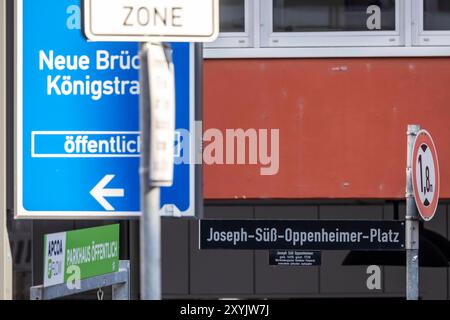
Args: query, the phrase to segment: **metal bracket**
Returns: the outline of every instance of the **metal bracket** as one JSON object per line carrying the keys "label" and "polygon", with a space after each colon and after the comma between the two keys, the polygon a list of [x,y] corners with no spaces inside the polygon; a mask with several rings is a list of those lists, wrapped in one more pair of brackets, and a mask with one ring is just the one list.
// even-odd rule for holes
{"label": "metal bracket", "polygon": [[407,217],[405,223],[405,245],[407,250],[418,250],[419,248],[419,223],[417,219],[412,219]]}
{"label": "metal bracket", "polygon": [[43,285],[35,286],[30,288],[30,300],[50,300],[78,294],[85,292],[110,286],[112,286],[112,300],[130,300],[130,261],[119,261],[119,270],[118,272],[86,279],[80,281],[80,288],[70,289],[65,283],[53,286],[45,287]]}

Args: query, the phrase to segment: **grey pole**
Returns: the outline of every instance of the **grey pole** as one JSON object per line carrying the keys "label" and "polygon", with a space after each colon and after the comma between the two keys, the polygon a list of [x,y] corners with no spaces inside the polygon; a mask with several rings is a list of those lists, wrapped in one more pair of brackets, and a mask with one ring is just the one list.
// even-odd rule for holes
{"label": "grey pole", "polygon": [[6,28],[6,1],[0,2],[0,300],[8,300],[12,299],[12,259],[7,224],[8,219],[7,200],[7,113],[6,90],[7,77],[6,64],[6,39],[7,35]]}
{"label": "grey pole", "polygon": [[406,294],[407,300],[418,300],[419,296],[419,216],[417,207],[415,201],[413,189],[413,176],[412,171],[413,159],[413,148],[417,134],[420,130],[420,125],[408,125],[407,138],[407,158],[406,181],[406,221],[405,225],[406,245]]}
{"label": "grey pole", "polygon": [[151,104],[148,74],[148,65],[146,45],[141,45],[140,54],[140,125],[142,141],[140,173],[141,183],[141,207],[140,230],[140,255],[141,299],[146,300],[161,300],[161,220],[159,212],[160,200],[160,189],[157,187],[152,187],[149,180],[150,164],[150,138],[151,130],[150,126]]}
{"label": "grey pole", "polygon": [[203,181],[203,125],[204,87],[203,70],[204,72],[203,63],[203,43],[196,43],[195,46],[195,119],[196,125],[195,132],[196,130],[195,145],[196,148],[195,157],[196,168],[195,173],[195,192],[196,196],[195,203],[195,213],[197,219],[203,219],[204,217]]}

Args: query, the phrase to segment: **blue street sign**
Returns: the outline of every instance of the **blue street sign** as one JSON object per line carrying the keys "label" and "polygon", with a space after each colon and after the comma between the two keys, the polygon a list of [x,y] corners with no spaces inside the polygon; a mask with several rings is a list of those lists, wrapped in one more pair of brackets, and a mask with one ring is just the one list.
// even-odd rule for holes
{"label": "blue street sign", "polygon": [[[140,154],[139,115],[138,45],[134,43],[103,43],[88,42],[81,33],[81,19],[80,0],[17,0],[17,24],[16,28],[17,46],[16,165],[16,217],[21,218],[116,218],[140,216],[139,158]],[[173,44],[176,79],[176,105],[177,145],[182,145],[183,130],[194,130],[193,61],[191,44]],[[162,190],[161,203],[163,214],[174,214],[182,216],[193,216],[195,211],[194,164],[183,163],[176,165],[173,186]],[[187,152],[191,153],[193,148],[177,148],[176,163]]]}
{"label": "blue street sign", "polygon": [[161,188],[161,215],[189,217],[195,216],[195,194],[196,192],[195,179],[194,147],[195,143],[194,135],[195,131],[195,72],[194,45],[183,43],[172,43],[174,65],[175,69],[176,105],[176,117],[175,158],[174,179],[172,187],[166,188]]}

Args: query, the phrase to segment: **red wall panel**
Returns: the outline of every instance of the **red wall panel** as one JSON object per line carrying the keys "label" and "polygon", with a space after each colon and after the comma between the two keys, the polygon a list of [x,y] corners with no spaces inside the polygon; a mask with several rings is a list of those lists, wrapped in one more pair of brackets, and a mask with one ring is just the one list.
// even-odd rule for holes
{"label": "red wall panel", "polygon": [[235,128],[280,129],[280,168],[278,174],[273,176],[261,176],[259,165],[205,165],[205,198],[210,199],[255,199],[372,198],[395,199],[404,198],[406,153],[406,124],[420,124],[432,133],[438,150],[441,173],[441,198],[450,198],[450,58],[385,58],[371,59],[356,59],[300,59],[206,60],[205,65],[205,128],[231,129]]}

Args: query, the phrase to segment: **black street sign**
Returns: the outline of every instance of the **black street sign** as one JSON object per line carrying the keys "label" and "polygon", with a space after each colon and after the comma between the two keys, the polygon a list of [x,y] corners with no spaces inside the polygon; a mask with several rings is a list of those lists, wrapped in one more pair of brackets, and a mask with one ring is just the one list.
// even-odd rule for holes
{"label": "black street sign", "polygon": [[269,264],[272,266],[297,266],[301,267],[310,266],[321,266],[321,251],[307,251],[285,250],[271,250],[269,254]]}
{"label": "black street sign", "polygon": [[339,220],[335,221],[327,220],[200,220],[200,249],[224,249],[247,250],[272,250],[285,249],[308,250],[404,250],[405,240],[404,221]]}

